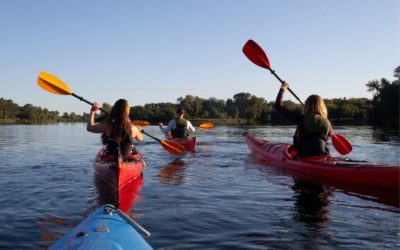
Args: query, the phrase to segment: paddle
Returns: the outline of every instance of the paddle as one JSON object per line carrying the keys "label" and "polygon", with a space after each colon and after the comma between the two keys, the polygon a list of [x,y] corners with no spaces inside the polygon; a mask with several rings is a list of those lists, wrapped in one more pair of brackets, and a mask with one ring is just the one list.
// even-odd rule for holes
{"label": "paddle", "polygon": [[131,121],[133,123],[131,124],[137,125],[142,127],[146,127],[150,125],[150,123],[146,121],[140,120],[135,120]]}
{"label": "paddle", "polygon": [[[243,49],[244,54],[247,56],[250,61],[259,66],[269,70],[283,85],[284,81],[275,73],[275,71],[270,68],[270,64],[267,56],[263,50],[257,43],[252,40],[248,40],[244,46]],[[293,96],[303,105],[303,103],[297,96],[289,87],[288,89]]]}
{"label": "paddle", "polygon": [[345,155],[351,152],[352,150],[352,146],[348,140],[342,136],[338,134],[332,132],[331,139],[332,139],[332,143],[335,148],[340,154]]}
{"label": "paddle", "polygon": [[[263,68],[268,69],[283,85],[284,81],[275,73],[275,71],[271,69],[269,60],[265,52],[256,42],[252,40],[248,40],[245,44],[243,48],[243,52],[250,61],[259,66]],[[352,146],[348,140],[342,136],[334,133],[332,133],[332,143],[335,148],[340,154],[344,155],[350,153],[352,150]],[[288,88],[291,94],[303,105],[303,103],[292,90]]]}
{"label": "paddle", "polygon": [[214,124],[210,122],[204,122],[206,123],[201,123],[199,126],[200,128],[208,130],[206,129],[212,129],[214,126]]}
{"label": "paddle", "polygon": [[[73,93],[69,87],[61,80],[55,76],[45,72],[40,72],[38,79],[38,85],[45,90],[51,93],[61,95],[71,95],[84,102],[90,105],[94,104],[85,99],[84,98]],[[141,131],[145,134],[154,139],[158,141],[164,149],[173,154],[180,154],[186,151],[184,147],[176,143],[172,142],[162,141],[155,137],[154,137],[143,131]],[[108,112],[101,108],[100,109],[101,111],[108,114]],[[137,125],[139,124],[134,124]]]}

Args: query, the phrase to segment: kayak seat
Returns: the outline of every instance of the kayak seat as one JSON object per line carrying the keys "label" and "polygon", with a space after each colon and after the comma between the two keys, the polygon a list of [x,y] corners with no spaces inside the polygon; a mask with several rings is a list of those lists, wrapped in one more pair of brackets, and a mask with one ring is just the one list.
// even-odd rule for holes
{"label": "kayak seat", "polygon": [[[124,162],[139,162],[141,159],[142,158],[137,156],[140,156],[138,152],[135,148],[133,148],[132,153],[128,155],[123,155],[122,158]],[[109,155],[107,149],[105,149],[101,155],[100,157],[102,160],[109,161],[113,161],[118,159],[118,155],[110,154]]]}
{"label": "kayak seat", "polygon": [[116,141],[112,139],[108,139],[105,144],[106,148],[105,152],[103,153],[106,155],[118,156],[120,148],[119,143]]}
{"label": "kayak seat", "polygon": [[131,155],[127,155],[123,156],[123,161],[130,162],[139,162],[141,161],[139,157],[139,159],[137,158],[137,154],[133,154]]}
{"label": "kayak seat", "polygon": [[134,146],[135,145],[126,145],[125,147],[123,146],[121,147],[119,143],[113,139],[107,139],[105,145],[106,149],[103,154],[117,157],[121,153],[124,157],[127,156],[131,155],[138,154],[138,152]]}

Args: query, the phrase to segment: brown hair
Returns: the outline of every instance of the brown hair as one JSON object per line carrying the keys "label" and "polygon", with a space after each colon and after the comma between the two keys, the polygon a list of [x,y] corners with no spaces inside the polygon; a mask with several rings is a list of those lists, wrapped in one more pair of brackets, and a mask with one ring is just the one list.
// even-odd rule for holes
{"label": "brown hair", "polygon": [[[106,119],[106,123],[107,123],[111,126],[112,130],[111,131],[110,138],[111,138],[115,139],[118,143],[120,143],[126,135],[130,136],[131,126],[131,122],[129,118],[129,113],[130,109],[128,101],[124,99],[119,99],[114,105],[111,110]],[[106,135],[103,134],[103,142]]]}
{"label": "brown hair", "polygon": [[328,116],[328,112],[325,104],[323,100],[320,96],[316,95],[310,95],[307,99],[303,108],[302,114],[309,113],[318,114],[325,118],[329,117]]}

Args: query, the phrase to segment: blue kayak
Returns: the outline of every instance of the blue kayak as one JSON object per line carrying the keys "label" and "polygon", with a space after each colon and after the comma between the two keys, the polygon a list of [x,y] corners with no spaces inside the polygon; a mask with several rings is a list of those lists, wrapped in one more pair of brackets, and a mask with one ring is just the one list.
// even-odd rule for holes
{"label": "blue kayak", "polygon": [[103,205],[103,206],[90,215],[74,228],[60,239],[52,246],[48,249],[54,250],[59,249],[84,249],[88,250],[93,249],[99,250],[104,249],[145,249],[143,250],[153,249],[143,238],[138,231],[146,235],[150,235],[147,231],[121,211],[112,205]]}

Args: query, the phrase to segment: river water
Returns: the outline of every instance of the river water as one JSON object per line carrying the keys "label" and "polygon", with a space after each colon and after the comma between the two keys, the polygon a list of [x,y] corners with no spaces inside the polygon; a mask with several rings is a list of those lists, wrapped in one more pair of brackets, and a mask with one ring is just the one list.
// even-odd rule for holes
{"label": "river water", "polygon": [[[382,199],[333,186],[316,184],[302,181],[287,173],[282,172],[259,161],[249,151],[241,134],[247,132],[273,141],[291,142],[294,126],[256,126],[250,127],[218,126],[208,131],[198,129],[196,135],[198,139],[197,152],[176,157],[164,150],[157,141],[145,136],[145,141],[137,144],[137,148],[144,156],[147,166],[142,180],[136,184],[129,197],[127,213],[152,234],[146,240],[156,249],[378,249],[400,249],[400,213],[398,197],[394,200]],[[58,124],[54,125],[10,125],[0,126],[0,224],[0,249],[45,249],[106,201],[94,175],[93,160],[101,145],[99,135],[86,132],[85,124]],[[399,153],[400,145],[398,131],[385,131],[371,127],[336,127],[335,131],[349,139],[353,146],[353,152],[348,156],[353,159],[399,165]],[[148,127],[147,132],[162,139],[162,135],[158,127]],[[335,149],[331,148],[331,152],[336,155]]]}

